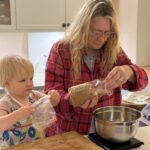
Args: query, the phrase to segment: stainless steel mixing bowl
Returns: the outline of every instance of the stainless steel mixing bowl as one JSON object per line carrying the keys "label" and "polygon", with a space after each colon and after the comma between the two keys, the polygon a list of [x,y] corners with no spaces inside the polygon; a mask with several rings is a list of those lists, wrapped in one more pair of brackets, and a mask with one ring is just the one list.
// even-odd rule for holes
{"label": "stainless steel mixing bowl", "polygon": [[96,132],[103,138],[110,141],[115,142],[122,143],[120,142],[125,142],[132,138],[136,133],[138,129],[139,124],[139,120],[141,116],[141,113],[137,110],[129,107],[119,106],[106,106],[108,107],[104,107],[98,108],[96,109],[93,114],[94,116]]}

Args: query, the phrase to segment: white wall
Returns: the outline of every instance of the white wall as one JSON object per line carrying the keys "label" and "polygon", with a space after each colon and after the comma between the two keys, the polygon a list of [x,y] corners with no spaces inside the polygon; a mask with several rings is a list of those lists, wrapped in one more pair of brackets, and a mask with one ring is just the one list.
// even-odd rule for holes
{"label": "white wall", "polygon": [[23,32],[0,32],[0,57],[3,57],[4,55],[11,54],[19,54],[29,58],[33,64],[34,66],[35,71],[34,78],[34,85],[37,86],[42,86],[44,85],[44,81],[45,65],[50,49],[53,43],[63,36],[63,32],[35,32],[31,33]]}
{"label": "white wall", "polygon": [[[28,57],[28,50],[27,37],[27,33],[13,32],[0,32],[0,57],[3,57],[4,55],[11,54],[18,54],[22,55],[26,57]],[[0,88],[1,90],[1,86]]]}
{"label": "white wall", "polygon": [[27,57],[28,55],[28,46],[27,41],[28,43],[27,39],[28,41],[28,35],[27,33],[17,32],[0,32],[0,57],[3,57],[4,55],[11,54],[21,54]]}

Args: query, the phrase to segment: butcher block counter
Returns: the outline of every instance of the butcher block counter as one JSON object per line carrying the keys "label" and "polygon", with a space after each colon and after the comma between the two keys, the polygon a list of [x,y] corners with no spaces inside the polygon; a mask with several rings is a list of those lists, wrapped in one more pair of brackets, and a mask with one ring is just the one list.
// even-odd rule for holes
{"label": "butcher block counter", "polygon": [[150,150],[150,126],[146,126],[144,127],[140,127],[135,137],[139,140],[144,142],[144,146],[143,144],[141,147],[134,149],[131,150]]}
{"label": "butcher block counter", "polygon": [[38,140],[30,142],[9,148],[6,150],[104,150],[98,146],[85,137],[77,133],[78,132],[70,131],[72,132],[67,132],[63,134],[58,135],[50,137],[40,140]]}
{"label": "butcher block counter", "polygon": [[[76,132],[72,131],[73,132],[69,132],[62,134],[50,137],[40,140],[30,142],[9,148],[6,150],[103,150],[102,148],[96,145],[87,138],[81,135]],[[135,149],[131,149],[134,150],[150,150],[150,126],[145,126],[147,127],[140,127],[135,137],[136,138],[139,140],[144,142],[144,145]]]}

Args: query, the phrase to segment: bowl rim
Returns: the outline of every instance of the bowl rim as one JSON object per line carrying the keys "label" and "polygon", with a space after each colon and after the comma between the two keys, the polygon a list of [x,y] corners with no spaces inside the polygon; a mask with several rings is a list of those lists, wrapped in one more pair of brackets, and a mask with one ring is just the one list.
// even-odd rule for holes
{"label": "bowl rim", "polygon": [[[124,123],[125,124],[129,124],[137,121],[140,120],[141,116],[142,118],[142,113],[138,110],[130,107],[124,106],[103,106],[105,107],[100,107],[96,108],[93,112],[93,115],[94,119],[98,120],[99,121],[105,121],[107,124],[107,122],[111,123],[115,123],[119,125],[120,124]],[[128,109],[139,114],[139,117],[137,119],[126,121],[113,121],[102,119],[100,119],[95,116],[97,111],[101,110],[106,109],[106,110],[110,108],[121,108]]]}

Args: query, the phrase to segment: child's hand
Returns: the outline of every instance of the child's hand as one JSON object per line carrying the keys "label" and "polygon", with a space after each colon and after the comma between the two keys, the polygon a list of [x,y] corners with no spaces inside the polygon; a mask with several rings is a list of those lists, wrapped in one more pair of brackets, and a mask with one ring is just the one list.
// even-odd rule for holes
{"label": "child's hand", "polygon": [[50,97],[51,103],[53,106],[57,106],[59,104],[60,100],[60,95],[57,90],[50,90],[48,93],[48,95],[52,96]]}
{"label": "child's hand", "polygon": [[31,116],[29,115],[33,115],[31,114],[36,110],[36,106],[34,106],[30,104],[31,105],[23,106],[16,111],[20,112],[18,113],[21,119],[26,118]]}

